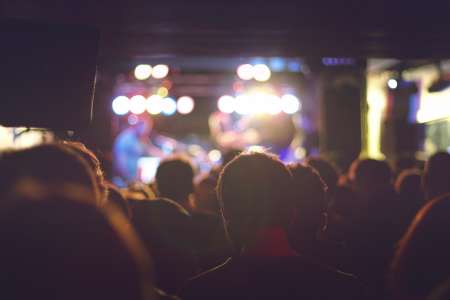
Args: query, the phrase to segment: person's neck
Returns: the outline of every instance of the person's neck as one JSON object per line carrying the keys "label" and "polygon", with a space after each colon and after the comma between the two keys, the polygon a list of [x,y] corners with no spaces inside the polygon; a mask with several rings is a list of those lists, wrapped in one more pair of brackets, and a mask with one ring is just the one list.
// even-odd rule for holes
{"label": "person's neck", "polygon": [[263,229],[258,232],[255,240],[244,250],[243,255],[253,257],[278,257],[297,256],[297,254],[291,247],[288,241],[287,235],[285,230],[281,227],[273,227],[271,228]]}

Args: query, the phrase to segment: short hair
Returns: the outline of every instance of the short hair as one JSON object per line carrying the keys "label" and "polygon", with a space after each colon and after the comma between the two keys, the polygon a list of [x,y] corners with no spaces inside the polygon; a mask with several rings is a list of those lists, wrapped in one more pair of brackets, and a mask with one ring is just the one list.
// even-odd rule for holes
{"label": "short hair", "polygon": [[333,192],[336,188],[339,177],[339,173],[337,169],[333,164],[326,160],[318,157],[310,157],[306,159],[305,164],[315,169],[318,173],[327,186],[329,192]]}
{"label": "short hair", "polygon": [[155,179],[158,192],[160,197],[164,197],[176,201],[183,201],[187,199],[188,195],[194,191],[194,169],[191,163],[186,157],[176,156],[163,160],[158,167],[156,172]]}
{"label": "short hair", "polygon": [[431,292],[435,288],[449,278],[450,274],[450,262],[449,258],[450,248],[450,194],[446,194],[428,203],[419,211],[410,227],[400,241],[392,263],[390,275],[391,287],[398,298],[421,298],[425,299]]}
{"label": "short hair", "polygon": [[[3,206],[0,212],[0,255],[2,292],[14,299],[36,298],[41,299],[148,299],[147,296],[152,294],[151,264],[145,249],[130,226],[119,212],[106,207],[102,208],[94,206],[91,201],[85,200],[86,194],[81,189],[79,194],[73,192],[67,193],[53,193],[53,188],[49,186],[49,191],[43,198],[30,200],[27,196],[17,195]],[[73,197],[76,194],[84,198]]]}
{"label": "short hair", "polygon": [[218,196],[228,235],[238,251],[244,246],[252,241],[259,230],[273,226],[287,226],[291,219],[292,213],[292,179],[290,171],[275,155],[253,152],[240,154],[225,166],[220,175],[218,185]]}
{"label": "short hair", "polygon": [[392,175],[391,170],[388,164],[384,161],[372,159],[356,159],[352,164],[350,168],[350,179],[357,189],[361,189],[365,192],[370,192],[383,191],[391,185]]}
{"label": "short hair", "polygon": [[96,204],[101,205],[100,192],[93,173],[89,167],[87,162],[81,158],[78,154],[61,144],[52,143],[50,144],[45,144],[21,150],[3,152],[0,158],[0,194],[7,194],[10,188],[14,186],[17,181],[24,178],[31,178],[49,184],[59,185],[69,183],[82,185],[93,193]]}
{"label": "short hair", "polygon": [[450,154],[445,152],[438,152],[430,157],[426,163],[423,178],[423,186],[426,194],[426,198],[429,200],[437,196],[450,192]]}

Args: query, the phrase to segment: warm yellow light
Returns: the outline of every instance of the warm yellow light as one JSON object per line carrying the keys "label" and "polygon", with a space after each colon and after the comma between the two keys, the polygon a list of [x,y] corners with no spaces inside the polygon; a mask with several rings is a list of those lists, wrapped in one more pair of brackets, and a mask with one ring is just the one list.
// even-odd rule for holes
{"label": "warm yellow light", "polygon": [[258,64],[254,66],[253,67],[253,76],[255,80],[262,82],[267,81],[269,80],[271,76],[271,72],[269,68],[269,67],[264,64]]}
{"label": "warm yellow light", "polygon": [[168,74],[169,72],[169,68],[168,66],[163,64],[158,64],[160,65],[156,65],[153,69],[152,76],[156,79],[161,79],[165,78]]}
{"label": "warm yellow light", "polygon": [[134,71],[135,78],[139,80],[145,80],[149,78],[152,74],[152,67],[149,65],[145,64],[141,64],[137,66],[136,67]]}
{"label": "warm yellow light", "polygon": [[158,87],[157,94],[163,98],[167,97],[169,92],[167,88],[165,87],[160,87],[159,89]]}
{"label": "warm yellow light", "polygon": [[135,114],[141,114],[144,112],[145,112],[147,106],[147,102],[145,97],[141,95],[134,95],[130,100],[130,111]]}
{"label": "warm yellow light", "polygon": [[150,114],[155,115],[160,114],[162,111],[163,107],[162,103],[163,98],[161,96],[157,95],[151,95],[147,100],[147,110]]}
{"label": "warm yellow light", "polygon": [[211,150],[208,154],[208,156],[209,160],[216,163],[220,161],[222,157],[222,155],[220,151],[216,149]]}
{"label": "warm yellow light", "polygon": [[242,64],[244,65],[240,65],[237,70],[237,74],[241,80],[249,80],[253,79],[254,74],[253,71],[253,66],[249,64]]}

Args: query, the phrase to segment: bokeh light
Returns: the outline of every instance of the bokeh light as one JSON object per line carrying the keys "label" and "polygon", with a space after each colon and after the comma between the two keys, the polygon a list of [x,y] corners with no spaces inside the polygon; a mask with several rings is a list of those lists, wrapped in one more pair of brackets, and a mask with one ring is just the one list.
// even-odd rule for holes
{"label": "bokeh light", "polygon": [[129,115],[128,120],[127,118],[128,124],[132,126],[137,124],[139,120],[139,119],[136,115],[133,114]]}
{"label": "bokeh light", "polygon": [[262,82],[269,80],[271,76],[271,72],[268,66],[264,64],[258,64],[254,66],[253,67],[253,76],[255,80]]}
{"label": "bokeh light", "polygon": [[387,84],[390,89],[396,89],[398,87],[398,83],[396,79],[392,79],[392,78],[388,80]]}
{"label": "bokeh light", "polygon": [[135,78],[139,80],[145,80],[149,78],[152,74],[152,68],[150,65],[146,64],[141,64],[137,66],[136,67],[134,71]]}
{"label": "bokeh light", "polygon": [[227,95],[223,95],[225,96],[220,97],[218,101],[218,108],[221,112],[226,113],[232,113],[235,111],[235,107],[236,101],[234,97]]}
{"label": "bokeh light", "polygon": [[247,151],[252,152],[262,152],[260,153],[266,152],[266,150],[263,146],[257,145],[252,145],[247,148]]}
{"label": "bokeh light", "polygon": [[173,115],[177,110],[177,105],[175,100],[169,97],[162,99],[162,113],[169,116],[169,115]]}
{"label": "bokeh light", "polygon": [[164,98],[167,97],[169,92],[167,88],[165,87],[160,87],[159,89],[158,87],[157,93],[160,97]]}
{"label": "bokeh light", "polygon": [[146,111],[147,106],[147,102],[145,97],[141,95],[134,95],[130,100],[130,111],[134,114],[141,114]]}
{"label": "bokeh light", "polygon": [[169,67],[167,65],[161,64],[159,64],[153,67],[153,69],[152,76],[157,79],[161,79],[166,77],[168,75],[169,71]]}
{"label": "bokeh light", "polygon": [[281,103],[282,111],[288,114],[293,114],[299,111],[301,107],[300,102],[296,96],[289,94],[282,96],[281,101]]}
{"label": "bokeh light", "polygon": [[195,104],[193,99],[191,97],[187,96],[183,96],[179,98],[177,102],[177,109],[180,114],[188,114],[192,112]]}
{"label": "bokeh light", "polygon": [[275,95],[267,95],[266,98],[265,109],[268,114],[274,115],[279,114],[282,110],[281,101],[279,97]]}
{"label": "bokeh light", "polygon": [[253,109],[254,109],[253,105],[253,101],[251,97],[244,95],[240,95],[236,97],[236,103],[235,110],[238,114],[242,115],[246,115],[252,113]]}
{"label": "bokeh light", "polygon": [[147,110],[150,114],[155,115],[159,114],[162,112],[163,104],[162,106],[163,99],[161,96],[157,95],[153,95],[149,97],[147,101]]}
{"label": "bokeh light", "polygon": [[112,102],[112,108],[114,113],[118,115],[124,115],[128,113],[130,109],[130,100],[125,96],[117,96]]}
{"label": "bokeh light", "polygon": [[214,149],[208,152],[208,156],[209,160],[215,163],[217,163],[222,159],[222,155],[220,151],[216,149]]}
{"label": "bokeh light", "polygon": [[237,70],[237,74],[241,80],[249,80],[253,79],[254,73],[254,68],[252,65],[248,64],[242,64],[244,65],[240,65]]}

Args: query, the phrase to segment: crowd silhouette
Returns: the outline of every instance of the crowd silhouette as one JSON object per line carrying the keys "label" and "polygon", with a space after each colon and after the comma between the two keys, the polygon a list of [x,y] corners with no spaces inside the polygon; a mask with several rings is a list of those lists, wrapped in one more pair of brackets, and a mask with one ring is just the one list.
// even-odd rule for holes
{"label": "crowd silhouette", "polygon": [[342,171],[321,157],[310,157],[301,162],[285,164],[274,154],[262,152],[244,152],[234,149],[225,154],[222,165],[215,167],[207,174],[199,174],[190,160],[182,156],[167,157],[159,164],[153,184],[136,183],[125,189],[119,189],[106,179],[99,160],[83,143],[63,141],[0,153],[0,272],[1,292],[5,299],[228,299],[387,299],[404,300],[449,299],[450,292],[450,154],[443,152],[433,154],[423,166],[413,160],[391,165],[385,161],[363,158],[356,159],[347,170]]}

